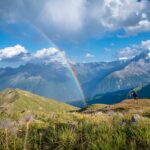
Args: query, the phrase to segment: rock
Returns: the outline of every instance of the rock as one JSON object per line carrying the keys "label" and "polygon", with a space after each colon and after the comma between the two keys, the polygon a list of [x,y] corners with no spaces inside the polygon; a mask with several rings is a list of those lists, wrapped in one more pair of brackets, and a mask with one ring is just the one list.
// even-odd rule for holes
{"label": "rock", "polygon": [[137,114],[133,115],[131,118],[131,123],[133,124],[135,124],[140,120],[144,118]]}

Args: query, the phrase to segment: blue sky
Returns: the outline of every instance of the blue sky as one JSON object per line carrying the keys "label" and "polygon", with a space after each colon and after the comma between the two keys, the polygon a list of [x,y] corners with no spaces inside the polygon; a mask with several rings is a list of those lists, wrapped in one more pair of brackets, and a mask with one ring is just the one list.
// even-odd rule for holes
{"label": "blue sky", "polygon": [[150,45],[150,2],[146,0],[139,2],[136,0],[92,0],[94,1],[86,0],[43,0],[38,3],[34,0],[7,0],[3,1],[0,1],[0,62],[2,67],[8,64],[18,64],[35,61],[37,59],[47,61],[64,61],[59,57],[62,55],[59,50],[63,51],[63,56],[67,57],[70,62],[81,62],[110,61],[122,58],[128,59],[132,55],[136,55],[143,50],[149,49]]}

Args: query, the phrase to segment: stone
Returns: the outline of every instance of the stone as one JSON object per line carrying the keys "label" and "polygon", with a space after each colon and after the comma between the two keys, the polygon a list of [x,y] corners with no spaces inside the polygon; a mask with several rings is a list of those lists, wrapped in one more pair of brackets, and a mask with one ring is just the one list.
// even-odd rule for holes
{"label": "stone", "polygon": [[140,115],[136,114],[131,117],[131,122],[132,124],[136,124],[139,120],[143,119]]}

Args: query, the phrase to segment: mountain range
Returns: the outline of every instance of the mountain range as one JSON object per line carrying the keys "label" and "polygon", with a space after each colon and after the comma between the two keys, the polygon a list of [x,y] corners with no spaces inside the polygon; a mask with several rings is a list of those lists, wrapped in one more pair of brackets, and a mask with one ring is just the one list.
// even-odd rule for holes
{"label": "mountain range", "polygon": [[[81,86],[85,95],[86,99],[91,99],[94,101],[98,95],[109,95],[112,93],[123,91],[129,91],[129,90],[142,85],[146,85],[150,83],[150,62],[149,51],[144,51],[139,55],[131,59],[127,60],[121,60],[110,62],[101,62],[81,63],[71,64],[81,84]],[[10,67],[4,68],[0,68],[0,90],[7,88],[19,88],[25,90],[30,91],[36,94],[50,98],[53,98],[64,102],[71,103],[78,100],[81,100],[82,98],[73,76],[65,65],[57,62],[47,64],[41,63],[30,63],[20,66],[16,68]]]}

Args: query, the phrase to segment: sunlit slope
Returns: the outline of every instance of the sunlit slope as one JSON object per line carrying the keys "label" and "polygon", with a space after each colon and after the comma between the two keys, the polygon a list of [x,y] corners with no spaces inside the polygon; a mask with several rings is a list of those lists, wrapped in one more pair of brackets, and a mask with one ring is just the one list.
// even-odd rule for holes
{"label": "sunlit slope", "polygon": [[119,112],[127,114],[130,113],[144,113],[148,112],[149,114],[150,110],[150,99],[141,99],[135,100],[131,99],[129,100],[125,100],[119,103],[111,105],[97,104],[88,106],[87,108],[80,110],[87,113],[94,112],[92,113],[97,112],[101,112],[106,113],[111,111],[115,112]]}
{"label": "sunlit slope", "polygon": [[14,89],[6,89],[6,90],[0,93],[0,112],[5,112],[9,113],[22,112],[30,111],[34,112],[34,111],[50,112],[48,111],[57,112],[61,112],[68,111],[76,109],[76,108],[70,105],[65,104],[61,102],[56,101],[52,99],[48,99],[31,93],[29,92],[18,89],[12,90]]}

